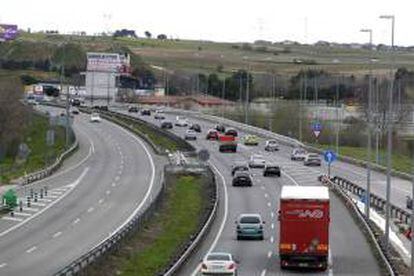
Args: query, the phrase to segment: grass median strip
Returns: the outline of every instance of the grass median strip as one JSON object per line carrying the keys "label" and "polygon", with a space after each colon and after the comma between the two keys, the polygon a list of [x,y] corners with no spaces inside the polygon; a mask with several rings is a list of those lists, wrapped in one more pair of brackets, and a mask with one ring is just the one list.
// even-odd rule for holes
{"label": "grass median strip", "polygon": [[162,204],[160,208],[148,222],[144,224],[140,231],[123,243],[120,250],[88,268],[86,272],[87,275],[119,275],[130,276],[135,275],[144,276],[157,275],[163,271],[174,257],[188,240],[190,236],[194,234],[199,226],[204,207],[207,203],[203,186],[204,181],[201,176],[193,175],[180,175],[176,176],[168,177],[167,184],[167,190]]}

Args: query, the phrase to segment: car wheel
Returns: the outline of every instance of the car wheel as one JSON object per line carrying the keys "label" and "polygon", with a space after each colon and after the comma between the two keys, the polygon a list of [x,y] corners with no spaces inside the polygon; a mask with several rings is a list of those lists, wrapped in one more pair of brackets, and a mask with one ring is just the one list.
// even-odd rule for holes
{"label": "car wheel", "polygon": [[260,238],[260,240],[264,240],[264,236],[262,236],[264,235],[260,236],[259,240]]}
{"label": "car wheel", "polygon": [[281,177],[281,173],[278,173],[277,176],[280,177]]}

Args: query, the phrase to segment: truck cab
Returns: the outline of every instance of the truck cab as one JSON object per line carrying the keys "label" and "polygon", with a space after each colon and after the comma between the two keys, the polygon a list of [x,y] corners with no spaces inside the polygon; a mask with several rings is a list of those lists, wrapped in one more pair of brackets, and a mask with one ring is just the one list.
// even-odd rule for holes
{"label": "truck cab", "polygon": [[237,150],[237,142],[235,137],[231,135],[223,135],[219,134],[218,138],[219,142],[219,152],[236,152]]}
{"label": "truck cab", "polygon": [[329,192],[327,187],[319,186],[283,186],[280,201],[279,219],[280,223],[280,232],[279,247],[280,265],[282,269],[287,268],[304,268],[326,270],[328,266],[329,248],[329,225],[330,221]]}

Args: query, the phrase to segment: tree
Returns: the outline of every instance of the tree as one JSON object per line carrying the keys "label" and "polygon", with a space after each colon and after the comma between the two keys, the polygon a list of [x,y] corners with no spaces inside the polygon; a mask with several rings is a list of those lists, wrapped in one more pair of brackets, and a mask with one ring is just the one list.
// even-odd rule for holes
{"label": "tree", "polygon": [[145,31],[145,34],[146,38],[151,39],[152,35],[149,31]]}
{"label": "tree", "polygon": [[162,40],[166,40],[167,38],[168,37],[164,34],[159,34],[157,37],[157,39]]}

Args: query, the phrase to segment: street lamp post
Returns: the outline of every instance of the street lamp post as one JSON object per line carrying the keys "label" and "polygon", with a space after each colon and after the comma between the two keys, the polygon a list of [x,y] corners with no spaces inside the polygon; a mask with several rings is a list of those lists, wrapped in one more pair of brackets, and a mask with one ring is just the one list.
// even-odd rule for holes
{"label": "street lamp post", "polygon": [[369,33],[369,45],[370,49],[369,68],[369,80],[368,97],[368,101],[367,124],[368,125],[367,132],[368,130],[367,137],[367,187],[366,194],[365,211],[366,217],[369,221],[370,215],[370,206],[371,184],[371,162],[372,158],[371,157],[372,153],[371,139],[372,128],[371,124],[372,120],[371,121],[372,113],[372,59],[371,55],[372,47],[372,33],[373,33],[372,29],[361,29],[360,31],[365,33]]}
{"label": "street lamp post", "polygon": [[389,97],[389,108],[387,124],[387,163],[386,196],[386,213],[385,236],[385,249],[388,250],[389,244],[389,236],[390,214],[390,204],[391,182],[391,169],[392,161],[391,163],[392,147],[392,128],[393,130],[392,122],[393,88],[394,83],[393,79],[394,79],[393,73],[394,67],[394,59],[393,55],[394,47],[394,37],[395,15],[382,15],[379,19],[384,19],[391,20],[392,24],[391,41],[391,53],[390,74]]}

